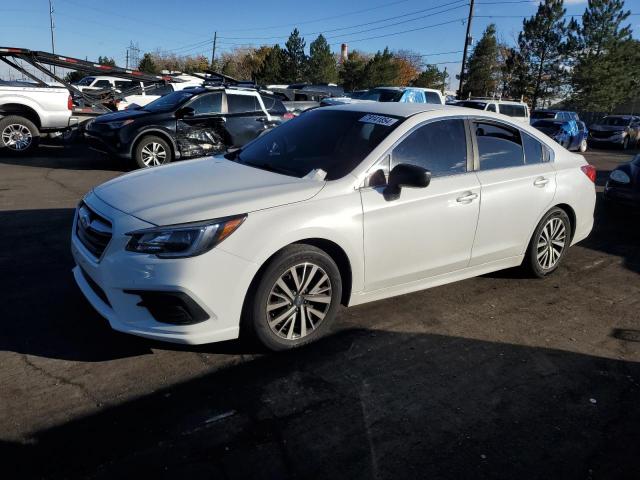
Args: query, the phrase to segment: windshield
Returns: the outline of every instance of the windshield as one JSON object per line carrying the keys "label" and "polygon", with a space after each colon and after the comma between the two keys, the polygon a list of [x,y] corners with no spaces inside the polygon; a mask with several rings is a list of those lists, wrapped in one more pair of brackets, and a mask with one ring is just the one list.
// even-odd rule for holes
{"label": "windshield", "polygon": [[600,123],[601,125],[610,126],[616,126],[625,127],[629,125],[629,119],[622,117],[605,117]]}
{"label": "windshield", "polygon": [[146,105],[143,110],[151,112],[167,112],[174,109],[186,101],[194,95],[194,92],[186,90],[174,92],[159,98]]}
{"label": "windshield", "polygon": [[95,79],[95,77],[85,77],[76,83],[76,85],[83,86],[89,86]]}
{"label": "windshield", "polygon": [[532,114],[532,118],[535,119],[543,119],[547,118],[550,119],[554,119],[556,115],[556,112],[555,112],[534,111]]}
{"label": "windshield", "polygon": [[456,106],[458,106],[477,109],[480,110],[484,110],[487,104],[483,102],[467,101],[457,102]]}
{"label": "windshield", "polygon": [[532,126],[545,133],[554,132],[554,133],[562,130],[562,124],[560,123],[547,120],[540,120],[533,123]]}
{"label": "windshield", "polygon": [[237,154],[228,154],[227,157],[243,164],[301,178],[315,170],[323,170],[326,174],[325,180],[339,179],[351,172],[368,154],[403,121],[401,117],[375,115],[364,112],[319,109],[306,112],[272,130],[249,144]]}
{"label": "windshield", "polygon": [[399,102],[403,94],[403,90],[377,89],[371,89],[358,98],[365,100],[370,100],[382,102]]}

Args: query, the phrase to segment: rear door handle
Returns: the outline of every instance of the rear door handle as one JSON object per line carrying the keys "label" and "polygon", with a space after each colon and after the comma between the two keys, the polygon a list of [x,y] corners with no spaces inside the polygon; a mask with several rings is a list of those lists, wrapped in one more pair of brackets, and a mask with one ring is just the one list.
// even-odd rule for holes
{"label": "rear door handle", "polygon": [[471,192],[465,192],[464,194],[456,199],[459,203],[467,204],[478,198],[478,194]]}
{"label": "rear door handle", "polygon": [[545,186],[549,183],[549,179],[548,179],[544,177],[540,177],[536,179],[533,184],[537,187],[543,187]]}

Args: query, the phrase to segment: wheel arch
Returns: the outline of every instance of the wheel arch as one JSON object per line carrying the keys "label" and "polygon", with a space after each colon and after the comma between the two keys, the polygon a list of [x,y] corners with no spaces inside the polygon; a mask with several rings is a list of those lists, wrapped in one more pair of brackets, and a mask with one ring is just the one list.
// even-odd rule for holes
{"label": "wheel arch", "polygon": [[172,153],[173,159],[179,158],[179,153],[177,148],[177,144],[170,134],[161,129],[146,129],[136,135],[131,145],[130,154],[131,158],[135,158],[135,152],[138,145],[144,137],[149,136],[156,136],[161,138],[166,141],[170,146]]}
{"label": "wheel arch", "polygon": [[563,210],[567,215],[569,217],[571,230],[571,240],[573,239],[576,229],[576,222],[577,222],[575,210],[568,204],[564,203],[559,203],[550,208],[547,212],[553,208],[559,208]]}
{"label": "wheel arch", "polygon": [[21,116],[29,120],[35,124],[40,130],[41,126],[41,121],[38,112],[34,109],[24,104],[12,103],[7,104],[3,104],[0,108],[0,113],[4,116],[14,115]]}

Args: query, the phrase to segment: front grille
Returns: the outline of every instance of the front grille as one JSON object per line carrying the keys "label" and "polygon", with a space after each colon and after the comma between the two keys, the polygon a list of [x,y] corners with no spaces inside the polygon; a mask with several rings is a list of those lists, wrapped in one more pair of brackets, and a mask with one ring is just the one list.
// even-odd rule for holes
{"label": "front grille", "polygon": [[92,210],[84,203],[79,206],[76,224],[76,234],[80,241],[89,252],[97,258],[101,257],[109,242],[112,236],[112,225],[109,221]]}
{"label": "front grille", "polygon": [[593,129],[590,133],[593,138],[597,138],[604,139],[608,138],[615,134],[617,132],[609,131],[593,131]]}

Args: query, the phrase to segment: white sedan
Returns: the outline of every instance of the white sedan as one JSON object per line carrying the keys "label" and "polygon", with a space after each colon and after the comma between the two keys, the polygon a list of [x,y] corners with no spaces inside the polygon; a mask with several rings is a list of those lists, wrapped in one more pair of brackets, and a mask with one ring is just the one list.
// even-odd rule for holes
{"label": "white sedan", "polygon": [[400,295],[520,265],[541,278],[557,269],[570,246],[586,238],[593,226],[595,169],[579,155],[569,152],[538,131],[505,116],[470,109],[423,104],[374,103],[349,105],[311,110],[225,156],[183,162],[128,174],[101,185],[85,196],[76,213],[72,234],[75,279],[86,297],[117,331],[173,342],[197,344],[238,338],[241,330],[253,333],[269,348],[280,351],[316,340],[328,331],[341,303],[350,306]]}

